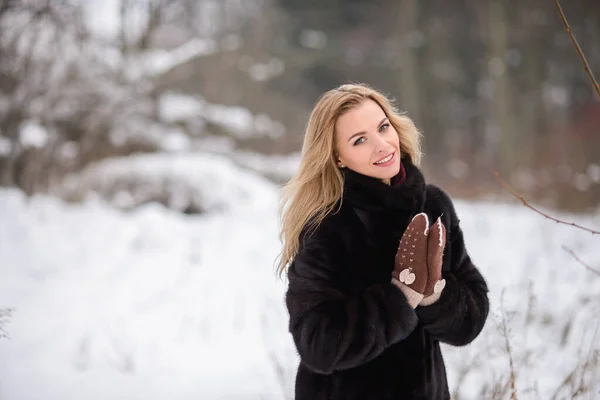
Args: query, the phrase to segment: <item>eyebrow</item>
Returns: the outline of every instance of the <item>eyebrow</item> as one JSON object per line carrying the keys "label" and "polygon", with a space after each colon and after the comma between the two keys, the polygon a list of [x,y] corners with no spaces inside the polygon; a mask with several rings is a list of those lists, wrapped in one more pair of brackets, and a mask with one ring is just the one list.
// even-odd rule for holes
{"label": "eyebrow", "polygon": [[[366,131],[362,131],[355,133],[349,137],[348,141],[351,141],[354,137],[366,134]],[[388,120],[388,117],[384,117],[379,123],[377,126],[379,127],[380,126],[384,123],[384,121]]]}

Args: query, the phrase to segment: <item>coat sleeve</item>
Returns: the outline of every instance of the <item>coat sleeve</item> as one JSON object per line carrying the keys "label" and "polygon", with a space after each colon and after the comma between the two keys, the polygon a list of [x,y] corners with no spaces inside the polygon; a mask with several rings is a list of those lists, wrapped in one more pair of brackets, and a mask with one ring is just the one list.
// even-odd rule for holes
{"label": "coat sleeve", "polygon": [[442,274],[446,281],[446,285],[439,300],[430,306],[417,307],[416,311],[420,322],[429,333],[437,340],[456,346],[466,345],[475,339],[483,328],[489,312],[488,288],[484,279],[471,260],[465,247],[463,235],[455,210],[450,198],[441,189],[434,187],[431,194],[441,205],[441,211],[445,214],[446,226],[450,226],[444,257],[444,264],[449,263],[449,268],[444,268]]}
{"label": "coat sleeve", "polygon": [[331,235],[326,238],[316,232],[310,239],[303,243],[288,270],[289,285],[286,295],[286,304],[290,315],[289,328],[303,364],[312,371],[323,374],[330,374],[337,371],[356,367],[373,359],[379,355],[389,346],[407,337],[417,325],[416,313],[400,290],[391,283],[375,284],[356,294],[345,293],[340,283],[345,277],[343,247],[338,237]]}

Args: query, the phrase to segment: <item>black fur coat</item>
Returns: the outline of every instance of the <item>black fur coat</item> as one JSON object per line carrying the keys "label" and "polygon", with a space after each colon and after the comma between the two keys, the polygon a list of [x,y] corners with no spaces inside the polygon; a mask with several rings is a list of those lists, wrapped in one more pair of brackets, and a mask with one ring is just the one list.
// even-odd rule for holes
{"label": "black fur coat", "polygon": [[[295,387],[295,400],[351,400],[450,399],[447,378],[439,342],[460,346],[470,343],[482,330],[489,311],[486,282],[471,261],[464,246],[463,235],[451,200],[440,188],[426,184],[420,170],[408,161],[403,160],[405,181],[389,186],[376,179],[346,169],[342,205],[339,211],[328,216],[312,234],[302,234],[299,251],[288,269],[289,286],[286,295],[286,303],[290,316],[289,327],[300,358]],[[444,253],[443,276],[448,282],[439,300],[431,306],[412,308],[400,290],[390,282],[399,240],[413,216],[424,210],[432,224],[440,215],[447,229],[447,243]]]}

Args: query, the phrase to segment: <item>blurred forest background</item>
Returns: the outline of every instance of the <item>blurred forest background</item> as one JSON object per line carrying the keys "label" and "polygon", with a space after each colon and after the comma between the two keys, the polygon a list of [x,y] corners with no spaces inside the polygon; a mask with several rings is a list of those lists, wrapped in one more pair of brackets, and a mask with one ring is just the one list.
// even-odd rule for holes
{"label": "blurred forest background", "polygon": [[[290,178],[297,164],[305,125],[311,107],[322,92],[347,81],[368,83],[392,96],[425,134],[424,170],[430,181],[440,184],[452,194],[465,197],[490,196],[502,191],[491,172],[494,168],[518,190],[548,206],[577,211],[596,209],[600,200],[600,105],[551,0],[510,1],[440,0],[103,0],[0,0],[0,185],[18,187],[28,194],[48,192],[68,200],[81,200],[92,192],[125,209],[152,200],[192,214],[204,208],[190,197],[173,199],[171,180],[148,183],[124,159],[135,153],[217,152],[280,183]],[[564,1],[563,8],[594,72],[600,70],[600,5],[596,0]],[[110,174],[106,172],[111,159],[123,161]]]}

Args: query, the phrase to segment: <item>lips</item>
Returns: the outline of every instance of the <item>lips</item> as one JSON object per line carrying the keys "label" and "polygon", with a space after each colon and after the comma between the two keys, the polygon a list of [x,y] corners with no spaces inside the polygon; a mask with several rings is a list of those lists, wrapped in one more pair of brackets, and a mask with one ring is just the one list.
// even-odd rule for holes
{"label": "lips", "polygon": [[386,165],[393,161],[395,153],[393,152],[375,162],[374,165],[380,166],[381,165]]}

